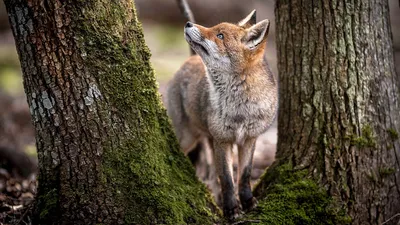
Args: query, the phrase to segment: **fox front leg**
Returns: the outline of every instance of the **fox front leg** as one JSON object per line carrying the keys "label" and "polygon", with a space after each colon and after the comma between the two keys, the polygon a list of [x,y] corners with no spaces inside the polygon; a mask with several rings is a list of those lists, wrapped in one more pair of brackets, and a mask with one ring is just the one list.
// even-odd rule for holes
{"label": "fox front leg", "polygon": [[246,140],[243,145],[239,146],[238,147],[239,159],[238,174],[239,192],[239,196],[243,211],[248,211],[252,209],[256,206],[257,202],[252,193],[250,183],[252,167],[253,156],[255,149],[256,138],[252,138]]}
{"label": "fox front leg", "polygon": [[218,177],[220,181],[221,187],[223,206],[223,212],[225,217],[229,220],[233,220],[238,217],[240,211],[237,199],[236,200],[234,189],[234,182],[232,174],[233,174],[232,163],[232,148],[233,144],[229,143],[221,143],[215,140],[213,143],[214,150],[214,154],[215,166]]}

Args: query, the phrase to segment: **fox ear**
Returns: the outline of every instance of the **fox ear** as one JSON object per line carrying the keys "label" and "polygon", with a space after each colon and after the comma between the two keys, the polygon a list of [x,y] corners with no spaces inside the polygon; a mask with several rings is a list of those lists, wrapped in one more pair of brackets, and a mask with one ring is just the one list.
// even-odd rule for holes
{"label": "fox ear", "polygon": [[254,9],[251,13],[239,22],[238,21],[238,26],[242,27],[247,28],[255,24],[256,22],[256,10]]}
{"label": "fox ear", "polygon": [[250,49],[254,49],[266,39],[268,33],[270,21],[266,19],[254,25],[247,29],[247,33],[243,40],[244,44]]}

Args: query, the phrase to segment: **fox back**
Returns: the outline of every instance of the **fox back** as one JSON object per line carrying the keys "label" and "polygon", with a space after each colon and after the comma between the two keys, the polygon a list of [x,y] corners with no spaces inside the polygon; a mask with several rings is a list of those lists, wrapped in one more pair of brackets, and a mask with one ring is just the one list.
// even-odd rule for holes
{"label": "fox back", "polygon": [[243,183],[242,188],[239,187],[239,193],[243,208],[252,208],[246,204],[254,205],[249,182],[253,152],[256,138],[266,130],[273,121],[277,110],[278,101],[277,94],[277,84],[264,58],[265,47],[269,24],[268,19],[255,24],[255,10],[251,14],[237,24],[224,23],[208,28],[188,22],[185,27],[185,38],[192,48],[198,55],[192,56],[183,64],[170,83],[167,92],[167,111],[172,120],[175,131],[183,151],[187,154],[200,140],[207,139],[214,150],[214,159],[217,172],[222,185],[224,212],[226,216],[231,217],[236,214],[236,205],[232,190],[232,161],[230,157],[233,144],[237,144],[239,151],[239,176]]}

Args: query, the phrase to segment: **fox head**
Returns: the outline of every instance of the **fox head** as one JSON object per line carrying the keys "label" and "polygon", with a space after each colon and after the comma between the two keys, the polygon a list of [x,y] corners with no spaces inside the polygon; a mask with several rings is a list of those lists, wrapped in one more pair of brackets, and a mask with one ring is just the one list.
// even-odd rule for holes
{"label": "fox head", "polygon": [[236,24],[226,23],[221,23],[213,27],[208,28],[189,22],[185,25],[184,32],[185,38],[193,50],[201,57],[207,68],[209,68],[217,71],[222,70],[243,69],[244,66],[250,66],[254,63],[262,60],[265,48],[266,37],[267,37],[269,26],[269,20],[264,20],[256,24],[256,12],[254,9],[248,16]]}

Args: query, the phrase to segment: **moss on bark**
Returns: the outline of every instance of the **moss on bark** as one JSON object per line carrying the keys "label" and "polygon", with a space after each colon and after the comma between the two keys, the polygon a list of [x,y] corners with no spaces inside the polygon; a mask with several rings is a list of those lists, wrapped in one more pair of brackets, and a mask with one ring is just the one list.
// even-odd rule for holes
{"label": "moss on bark", "polygon": [[[118,2],[98,1],[87,7],[86,2],[81,6],[85,12],[83,20],[77,24],[79,28],[77,35],[83,55],[87,55],[87,62],[92,71],[96,76],[102,93],[107,93],[107,105],[114,108],[127,126],[136,129],[128,131],[130,138],[123,138],[111,136],[104,142],[103,173],[103,180],[116,198],[117,204],[124,206],[124,222],[128,224],[212,224],[217,218],[219,213],[208,191],[197,179],[193,168],[189,161],[181,152],[163,106],[161,105],[153,69],[150,64],[150,52],[145,44],[141,25],[138,21],[132,2]],[[113,143],[120,140],[118,147]],[[109,17],[115,18],[110,21]]]}
{"label": "moss on bark", "polygon": [[258,221],[254,224],[294,225],[301,224],[347,224],[351,223],[351,218],[340,208],[332,197],[328,195],[327,191],[308,175],[308,169],[295,170],[290,163],[283,164],[275,163],[263,176],[255,188],[254,192],[258,199],[258,207],[245,216],[242,221]]}

